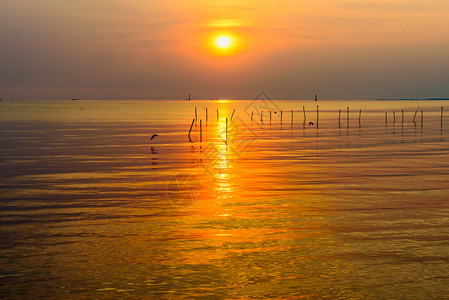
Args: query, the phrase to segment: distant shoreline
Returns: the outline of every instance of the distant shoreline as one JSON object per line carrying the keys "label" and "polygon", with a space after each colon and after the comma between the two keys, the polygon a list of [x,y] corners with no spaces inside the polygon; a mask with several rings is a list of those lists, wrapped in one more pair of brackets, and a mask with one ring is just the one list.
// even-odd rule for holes
{"label": "distant shoreline", "polygon": [[383,99],[377,99],[375,100],[384,101],[408,101],[427,100],[438,100],[436,101],[445,100],[449,100],[449,98],[432,98],[414,99],[409,98],[397,99],[392,99],[387,98]]}

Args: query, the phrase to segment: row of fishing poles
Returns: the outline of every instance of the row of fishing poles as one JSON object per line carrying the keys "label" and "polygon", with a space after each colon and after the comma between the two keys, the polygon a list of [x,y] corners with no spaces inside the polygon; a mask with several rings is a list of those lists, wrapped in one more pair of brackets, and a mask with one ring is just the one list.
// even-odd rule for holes
{"label": "row of fishing poles", "polygon": [[[189,141],[191,141],[190,135],[193,127],[194,123],[196,123],[198,119],[197,114],[197,107],[195,107],[195,117],[192,121],[188,135]],[[202,119],[200,119],[200,142],[202,142]],[[226,141],[227,143],[228,131],[228,118],[226,118]],[[206,106],[205,110],[206,108],[206,124],[208,121],[208,110]],[[217,116],[217,122],[219,122],[219,111],[217,108],[216,112]],[[230,119],[231,122],[235,112],[235,109],[234,109]]]}
{"label": "row of fishing poles", "polygon": [[[188,135],[189,140],[191,140],[190,136],[193,125],[197,122],[198,118],[197,113],[197,107],[195,107],[195,117],[192,121]],[[348,106],[346,112],[346,120],[347,128],[349,128],[350,118],[350,110]],[[305,126],[307,120],[305,106],[303,106],[303,126]],[[316,125],[319,129],[319,106],[317,106],[316,115]],[[338,115],[338,120],[339,128],[341,128],[341,119],[342,111],[340,108]],[[361,121],[362,109],[359,110],[358,118],[359,128],[361,128]],[[200,119],[200,142],[202,142],[202,119]],[[441,126],[443,126],[443,119],[444,107],[441,107]],[[404,111],[402,108],[401,113],[401,124],[404,124]],[[208,109],[206,106],[205,111],[205,116],[206,124],[208,121]],[[283,125],[283,112],[281,109],[280,114],[280,124]],[[228,118],[226,118],[226,142],[228,135]],[[412,121],[416,126],[416,118],[418,111],[416,110]],[[423,125],[424,119],[424,113],[421,109],[421,125]],[[388,123],[388,112],[385,112],[385,127]],[[295,111],[291,110],[291,124],[293,124],[294,117],[294,112]],[[393,111],[393,124],[397,123],[396,122],[396,113],[397,112]],[[271,126],[272,116],[272,112],[270,109],[269,114],[269,120]],[[260,118],[261,124],[263,121],[263,115],[264,111],[262,110],[260,114]],[[219,111],[217,108],[216,112],[217,118],[217,122],[219,122]],[[254,112],[253,110],[251,113],[251,122],[253,122]],[[230,118],[230,121],[232,121],[235,111],[234,109]],[[309,122],[309,125],[313,125],[313,122]],[[277,112],[275,110],[275,115]]]}
{"label": "row of fishing poles", "polygon": [[[441,127],[443,124],[443,117],[444,107],[441,107],[441,118],[440,116]],[[423,110],[420,110],[421,116],[421,125],[423,124],[424,120],[424,114]],[[416,110],[412,121],[416,126],[416,118],[418,111],[419,110]],[[404,121],[404,111],[402,108],[401,113],[401,122],[403,125]],[[397,123],[396,122],[396,114],[394,110],[393,112],[393,124]],[[388,122],[388,114],[386,111],[385,116],[385,124],[389,123]]]}

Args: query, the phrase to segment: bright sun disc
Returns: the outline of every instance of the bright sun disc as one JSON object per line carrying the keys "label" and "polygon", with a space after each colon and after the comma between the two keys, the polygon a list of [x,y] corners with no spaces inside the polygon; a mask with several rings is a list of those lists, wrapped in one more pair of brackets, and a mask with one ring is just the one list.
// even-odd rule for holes
{"label": "bright sun disc", "polygon": [[221,48],[228,48],[231,44],[231,38],[227,36],[221,36],[216,39],[216,45]]}

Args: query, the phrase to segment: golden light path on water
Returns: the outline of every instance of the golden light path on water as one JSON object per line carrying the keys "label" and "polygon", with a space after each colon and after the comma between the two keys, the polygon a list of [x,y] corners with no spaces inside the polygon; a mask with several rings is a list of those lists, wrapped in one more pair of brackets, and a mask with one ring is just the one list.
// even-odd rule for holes
{"label": "golden light path on water", "polygon": [[[415,102],[347,101],[319,101],[319,127],[316,123],[316,104],[312,101],[274,101],[271,108],[261,101],[43,101],[7,102],[1,104],[0,154],[2,158],[0,218],[2,245],[0,249],[0,296],[13,298],[19,294],[38,299],[50,293],[59,298],[209,298],[230,299],[253,298],[364,298],[375,299],[398,298],[408,295],[418,298],[447,295],[448,291],[449,183],[449,115],[440,124],[440,107],[446,104],[436,101],[419,104],[424,113],[422,124]],[[198,120],[193,123],[190,140],[187,136],[196,108]],[[346,108],[350,107],[349,124],[346,120]],[[339,127],[338,110],[344,111]],[[308,119],[303,121],[303,105]],[[226,140],[226,117],[228,121],[228,135]],[[361,124],[357,120],[362,108]],[[400,119],[404,108],[404,124]]]}

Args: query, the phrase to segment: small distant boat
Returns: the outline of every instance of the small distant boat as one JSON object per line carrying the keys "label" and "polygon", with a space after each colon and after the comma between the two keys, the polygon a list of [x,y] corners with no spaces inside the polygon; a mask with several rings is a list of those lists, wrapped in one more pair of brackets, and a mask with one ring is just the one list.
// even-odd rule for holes
{"label": "small distant boat", "polygon": [[71,100],[79,100],[79,98],[74,98]]}

